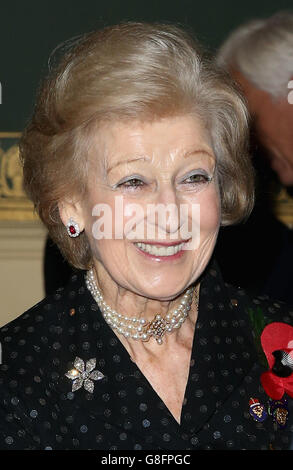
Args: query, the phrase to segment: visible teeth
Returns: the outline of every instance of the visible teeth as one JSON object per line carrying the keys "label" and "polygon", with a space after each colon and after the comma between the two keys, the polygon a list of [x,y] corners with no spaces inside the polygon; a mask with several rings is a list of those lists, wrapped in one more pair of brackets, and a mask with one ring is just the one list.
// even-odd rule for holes
{"label": "visible teeth", "polygon": [[183,243],[176,245],[165,247],[142,243],[138,242],[139,243],[135,243],[140,249],[150,254],[158,256],[170,256],[175,254],[179,251],[181,250],[184,245],[184,243]]}

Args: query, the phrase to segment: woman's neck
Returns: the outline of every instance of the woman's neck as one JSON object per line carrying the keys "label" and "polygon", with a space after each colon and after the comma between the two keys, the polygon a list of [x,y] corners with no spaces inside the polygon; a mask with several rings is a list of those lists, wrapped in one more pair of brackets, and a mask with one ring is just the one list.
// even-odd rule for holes
{"label": "woman's neck", "polygon": [[[105,303],[120,314],[127,316],[129,318],[144,319],[148,322],[153,320],[156,314],[160,314],[164,319],[168,313],[179,306],[183,296],[184,292],[175,298],[171,300],[162,301],[154,299],[147,298],[133,292],[120,286],[114,281],[100,264],[95,263],[94,268],[95,281],[103,296]],[[193,315],[191,311],[189,315]],[[198,289],[199,285],[195,288]]]}

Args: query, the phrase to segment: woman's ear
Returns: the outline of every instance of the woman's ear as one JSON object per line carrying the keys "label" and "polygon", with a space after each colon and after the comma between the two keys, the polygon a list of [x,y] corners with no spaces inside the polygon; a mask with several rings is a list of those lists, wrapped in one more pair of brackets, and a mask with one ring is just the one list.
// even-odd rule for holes
{"label": "woman's ear", "polygon": [[78,224],[81,232],[83,231],[85,227],[85,223],[83,215],[82,207],[80,202],[67,199],[66,200],[60,201],[59,201],[58,205],[60,217],[65,227],[69,221],[70,217],[74,222]]}

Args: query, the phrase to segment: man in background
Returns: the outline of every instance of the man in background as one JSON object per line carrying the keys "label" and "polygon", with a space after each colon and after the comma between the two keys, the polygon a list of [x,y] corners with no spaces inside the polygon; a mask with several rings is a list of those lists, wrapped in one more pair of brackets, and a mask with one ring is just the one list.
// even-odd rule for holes
{"label": "man in background", "polygon": [[[275,195],[275,189],[281,186],[286,187],[289,195],[293,187],[293,105],[289,95],[293,78],[293,14],[289,12],[280,12],[269,18],[252,20],[233,31],[220,48],[216,58],[218,64],[230,73],[238,84],[246,97],[252,125],[252,158],[256,169],[257,185],[256,205],[252,216],[244,225],[222,229],[217,247],[218,261],[229,258],[229,268],[223,271],[227,281],[235,282],[256,294],[267,294],[276,299],[283,300],[293,305],[293,233],[289,228],[277,220],[272,210],[272,202]],[[242,247],[242,256],[235,256],[239,249],[239,243]]]}

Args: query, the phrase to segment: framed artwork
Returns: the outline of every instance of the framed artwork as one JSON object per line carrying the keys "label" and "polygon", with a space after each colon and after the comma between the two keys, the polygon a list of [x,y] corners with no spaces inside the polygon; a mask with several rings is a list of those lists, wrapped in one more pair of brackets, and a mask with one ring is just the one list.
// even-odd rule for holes
{"label": "framed artwork", "polygon": [[20,220],[37,220],[38,216],[34,213],[32,202],[28,199],[23,190],[22,183],[22,168],[19,159],[19,147],[18,145],[21,134],[20,132],[0,132],[0,221],[3,220],[15,221]]}
{"label": "framed artwork", "polygon": [[273,201],[273,210],[277,218],[286,225],[293,230],[293,198],[288,193],[286,189],[281,187],[278,193]]}

